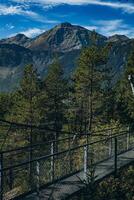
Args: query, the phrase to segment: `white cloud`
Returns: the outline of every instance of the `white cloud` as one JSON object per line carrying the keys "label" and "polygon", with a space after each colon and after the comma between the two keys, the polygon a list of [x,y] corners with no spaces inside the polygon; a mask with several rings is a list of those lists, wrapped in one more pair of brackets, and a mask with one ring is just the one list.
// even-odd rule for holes
{"label": "white cloud", "polygon": [[39,1],[35,0],[11,0],[13,1],[21,3],[36,3],[36,5],[38,1],[38,4],[42,4],[47,6],[47,8],[54,6],[61,4],[78,5],[88,4],[95,5],[110,7],[115,9],[119,9],[124,10],[122,11],[132,14],[130,13],[134,13],[134,4],[132,3],[127,3],[129,2],[124,3],[120,2],[116,1],[118,2],[112,2],[112,0],[111,1],[99,0],[63,0],[65,1],[61,0],[37,0]]}
{"label": "white cloud", "polygon": [[14,6],[10,5],[12,6],[0,5],[0,15],[8,15],[18,14],[23,11],[21,9],[19,6]]}
{"label": "white cloud", "polygon": [[123,20],[117,19],[115,20],[102,20],[96,21],[96,24],[100,26],[98,27],[100,27],[102,32],[104,32],[108,35],[113,31],[114,31],[120,28],[123,29],[121,28],[125,28],[123,22]]}
{"label": "white cloud", "polygon": [[11,24],[6,24],[5,28],[9,30],[11,30],[15,28],[15,26]]}
{"label": "white cloud", "polygon": [[133,28],[129,25],[124,23],[124,21],[120,19],[115,19],[117,20],[103,20],[93,21],[91,22],[91,26],[86,26],[84,27],[90,30],[92,30],[91,27],[94,27],[95,30],[106,36],[109,36],[117,34],[126,35],[131,38],[133,38],[134,36],[134,28]]}
{"label": "white cloud", "polygon": [[46,29],[32,28],[28,28],[30,29],[20,32],[23,34],[24,34],[28,37],[34,37],[46,31],[44,30]]}
{"label": "white cloud", "polygon": [[96,26],[91,26],[93,25],[89,26],[84,26],[86,29],[91,30],[97,30],[99,28]]}
{"label": "white cloud", "polygon": [[25,9],[24,7],[19,5],[18,7],[18,5],[16,6],[11,5],[9,6],[0,4],[0,15],[21,15],[32,18],[36,20],[39,20],[39,22],[42,18],[40,15],[35,12],[34,12],[30,10]]}
{"label": "white cloud", "polygon": [[0,15],[21,15],[35,20],[38,21],[45,23],[53,24],[58,23],[60,22],[56,20],[47,19],[46,17],[42,16],[39,14],[29,9],[31,8],[26,4],[27,5],[13,5],[15,6],[11,5],[9,6],[0,4]]}

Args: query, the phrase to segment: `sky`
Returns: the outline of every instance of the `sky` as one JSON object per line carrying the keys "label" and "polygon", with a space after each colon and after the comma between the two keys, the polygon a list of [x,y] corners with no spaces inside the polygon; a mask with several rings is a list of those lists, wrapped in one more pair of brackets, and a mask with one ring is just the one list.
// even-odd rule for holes
{"label": "sky", "polygon": [[134,38],[134,0],[63,0],[4,0],[0,0],[0,38],[5,38],[13,36],[19,33],[23,33],[28,37],[32,38],[59,24],[64,22],[68,22],[73,24],[82,26],[90,30],[96,30],[97,32],[106,36],[110,36],[116,34],[126,35],[131,38]]}

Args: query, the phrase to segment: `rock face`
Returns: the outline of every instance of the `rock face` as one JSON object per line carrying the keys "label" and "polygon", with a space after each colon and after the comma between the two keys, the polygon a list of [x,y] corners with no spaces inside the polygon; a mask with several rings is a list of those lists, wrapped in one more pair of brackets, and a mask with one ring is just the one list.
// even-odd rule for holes
{"label": "rock face", "polygon": [[0,66],[3,67],[7,67],[9,66],[13,68],[13,67],[20,66],[23,64],[27,64],[28,62],[32,62],[32,52],[28,49],[21,46],[19,46],[15,44],[0,44]]}
{"label": "rock face", "polygon": [[[80,26],[72,25],[67,22],[65,22],[42,34],[35,38],[31,39],[22,34],[19,34],[13,37],[5,39],[0,40],[0,91],[8,91],[13,89],[17,87],[20,79],[22,75],[25,64],[33,63],[38,70],[38,71],[43,77],[47,72],[48,66],[52,63],[55,57],[58,56],[65,68],[66,74],[70,74],[74,69],[77,60],[79,55],[82,48],[90,46],[93,44],[92,32]],[[127,37],[122,35],[115,35],[108,38],[100,34],[96,33],[96,43],[100,46],[104,46],[107,42],[111,42],[113,45],[109,58],[108,65],[113,68],[113,70],[116,74],[117,78],[119,77],[123,70],[128,56],[132,46],[133,40],[131,40]]]}
{"label": "rock face", "polygon": [[[63,23],[61,24],[39,36],[32,41],[31,42],[28,47],[33,50],[39,50],[37,49],[44,50],[51,50],[53,49],[54,51],[67,52],[80,49],[83,47],[90,46],[92,43],[91,34],[92,32],[82,27],[78,26],[74,26],[69,23]],[[107,38],[101,35],[97,34],[98,38],[97,42],[99,46],[100,45],[104,43],[104,42]]]}
{"label": "rock face", "polygon": [[32,57],[32,53],[30,50],[18,45],[14,44],[0,44],[0,91],[8,91],[12,89],[12,88],[16,88],[18,85],[18,83],[22,75],[23,69],[26,64],[31,63],[33,62]]}
{"label": "rock face", "polygon": [[107,41],[108,42],[124,42],[129,40],[129,38],[127,36],[123,35],[119,35],[115,34],[117,35],[110,36]]}
{"label": "rock face", "polygon": [[14,44],[19,45],[24,47],[28,46],[28,44],[31,40],[31,39],[27,37],[23,34],[17,34],[17,35],[13,37],[0,40],[0,44]]}

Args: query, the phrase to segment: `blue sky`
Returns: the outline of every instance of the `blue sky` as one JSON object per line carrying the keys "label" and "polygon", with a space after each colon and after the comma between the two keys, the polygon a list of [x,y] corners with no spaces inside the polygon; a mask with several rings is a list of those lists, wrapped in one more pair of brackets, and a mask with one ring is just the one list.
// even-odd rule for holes
{"label": "blue sky", "polygon": [[115,34],[124,34],[131,38],[134,37],[134,0],[73,0],[14,0],[0,0],[0,38],[10,37],[18,33],[23,33],[29,37],[34,37],[39,34],[49,29],[62,22],[69,22],[73,24],[77,24],[85,27],[90,30],[94,29],[98,32],[106,36],[109,36]]}

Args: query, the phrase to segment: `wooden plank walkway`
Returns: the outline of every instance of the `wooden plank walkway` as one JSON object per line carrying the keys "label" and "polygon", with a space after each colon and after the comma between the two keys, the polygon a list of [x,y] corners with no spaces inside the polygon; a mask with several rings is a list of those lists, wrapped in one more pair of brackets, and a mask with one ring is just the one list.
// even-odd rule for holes
{"label": "wooden plank walkway", "polygon": [[[49,199],[58,200],[63,200],[70,196],[74,194],[84,187],[85,186],[81,183],[80,182],[79,177],[82,181],[84,178],[84,172],[82,171],[65,179],[57,183],[53,184],[47,188],[40,191],[40,195],[38,197],[37,194],[33,194],[29,196],[24,198],[26,200],[51,200]],[[114,158],[111,158],[96,165],[96,172],[95,176],[97,176],[96,180],[100,180],[104,178],[114,172]],[[118,169],[119,169],[133,162],[134,162],[134,149],[133,149],[119,155],[118,156]],[[50,197],[51,195],[51,199]]]}

